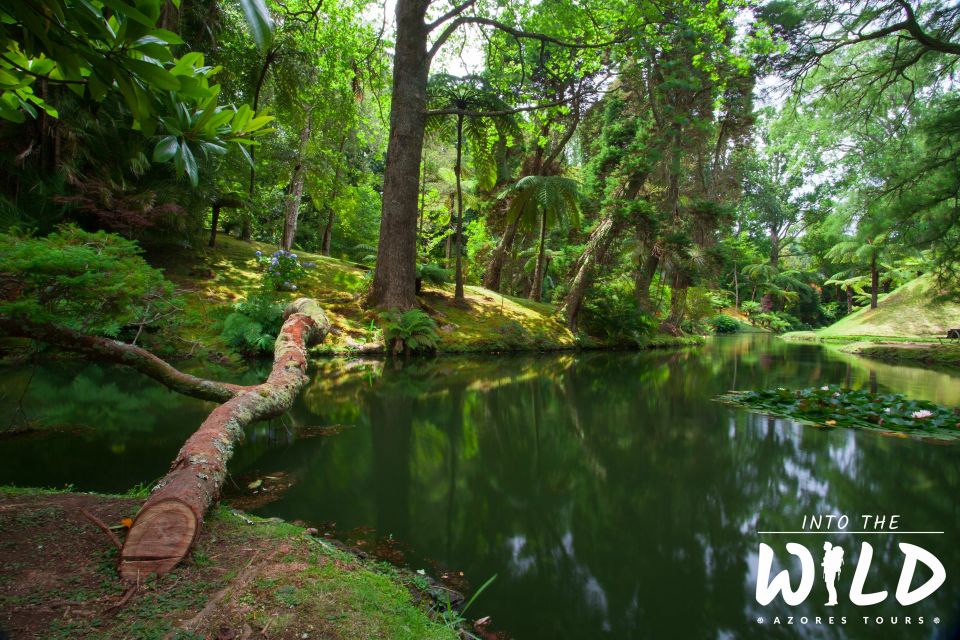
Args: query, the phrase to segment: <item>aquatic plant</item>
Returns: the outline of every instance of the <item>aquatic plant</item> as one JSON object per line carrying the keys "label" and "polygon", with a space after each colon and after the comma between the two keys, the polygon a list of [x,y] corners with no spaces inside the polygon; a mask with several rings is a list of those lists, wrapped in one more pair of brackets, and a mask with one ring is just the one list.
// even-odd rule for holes
{"label": "aquatic plant", "polygon": [[794,390],[782,388],[759,391],[734,391],[718,397],[719,401],[746,408],[755,412],[790,418],[802,423],[820,427],[844,427],[870,429],[902,437],[912,436],[945,440],[960,440],[960,409],[949,409],[927,401],[910,399],[900,394],[879,394],[857,389],[846,389],[832,385]]}

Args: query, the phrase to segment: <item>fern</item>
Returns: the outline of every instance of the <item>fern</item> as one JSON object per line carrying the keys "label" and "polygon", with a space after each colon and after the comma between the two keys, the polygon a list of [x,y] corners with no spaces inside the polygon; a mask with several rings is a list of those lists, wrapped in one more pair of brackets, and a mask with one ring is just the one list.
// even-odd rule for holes
{"label": "fern", "polygon": [[381,325],[385,341],[391,353],[398,355],[404,353],[435,350],[439,340],[435,321],[418,308],[401,313],[395,309],[381,314]]}

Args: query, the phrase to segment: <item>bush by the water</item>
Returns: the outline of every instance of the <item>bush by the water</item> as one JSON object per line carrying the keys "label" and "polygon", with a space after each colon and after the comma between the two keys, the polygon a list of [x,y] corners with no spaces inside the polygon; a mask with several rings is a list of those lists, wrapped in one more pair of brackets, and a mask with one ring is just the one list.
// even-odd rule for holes
{"label": "bush by the water", "polygon": [[744,407],[756,412],[785,417],[816,426],[866,428],[904,436],[913,435],[948,440],[960,439],[960,410],[946,408],[927,401],[909,399],[899,394],[874,394],[863,390],[845,389],[831,385],[795,390],[781,388],[768,390],[732,392],[719,397],[720,401]]}
{"label": "bush by the water", "polygon": [[10,233],[0,234],[0,315],[37,323],[49,322],[91,334],[116,336],[125,325],[145,325],[156,318],[164,317],[173,304],[173,285],[164,279],[162,272],[149,266],[140,256],[141,250],[137,243],[114,234],[104,232],[90,233],[71,225],[64,225],[46,237],[40,238]]}
{"label": "bush by the water", "polygon": [[264,293],[257,293],[234,305],[232,312],[227,315],[223,322],[221,338],[227,345],[241,353],[249,355],[273,351],[275,341],[283,322],[283,305]]}
{"label": "bush by the water", "polygon": [[385,342],[388,352],[398,355],[400,354],[435,350],[439,339],[436,323],[430,316],[418,309],[413,309],[402,313],[396,310],[392,310],[380,314],[381,326]]}
{"label": "bush by the water", "polygon": [[723,314],[718,314],[710,318],[708,322],[716,334],[729,334],[738,332],[740,328],[740,323],[730,316]]}

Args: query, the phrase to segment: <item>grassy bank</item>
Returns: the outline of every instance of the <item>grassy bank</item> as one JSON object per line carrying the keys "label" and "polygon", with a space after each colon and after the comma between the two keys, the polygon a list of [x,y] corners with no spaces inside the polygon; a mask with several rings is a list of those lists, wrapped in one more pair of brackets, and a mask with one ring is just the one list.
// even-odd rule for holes
{"label": "grassy bank", "polygon": [[[461,304],[454,300],[452,285],[424,286],[420,301],[423,308],[437,323],[440,338],[438,352],[472,352],[573,349],[579,346],[594,347],[610,346],[601,338],[590,338],[584,344],[566,328],[551,305],[503,295],[477,286],[466,286],[466,301]],[[220,236],[215,249],[205,249],[203,254],[184,262],[182,252],[164,253],[153,249],[147,257],[184,291],[185,318],[178,331],[177,339],[185,350],[218,344],[218,310],[244,298],[259,286],[262,274],[254,256],[257,249],[269,254],[276,248],[260,243],[246,243],[227,236]],[[291,298],[305,296],[316,298],[329,316],[334,328],[321,349],[330,353],[375,352],[382,351],[377,324],[377,314],[361,307],[361,295],[365,288],[367,270],[361,266],[307,252],[297,252],[302,262],[313,263],[295,293],[284,294]],[[702,344],[701,337],[674,338],[667,336],[652,336],[643,346],[651,348]]]}
{"label": "grassy bank", "polygon": [[855,342],[839,347],[844,352],[893,363],[901,362],[928,365],[960,367],[960,345],[955,344],[921,343],[903,342],[897,343]]}
{"label": "grassy bank", "polygon": [[880,299],[876,309],[863,308],[841,319],[832,325],[813,332],[798,332],[784,335],[785,339],[791,340],[833,342],[854,342],[861,341],[880,342],[936,342],[937,336],[945,336],[947,329],[960,326],[960,301],[955,292],[943,289],[932,275],[925,275],[907,283]]}
{"label": "grassy bank", "polygon": [[946,335],[947,329],[960,326],[960,302],[954,292],[941,288],[933,276],[925,275],[905,284],[881,299],[876,309],[865,308],[843,318],[832,325],[816,331],[785,333],[783,339],[796,342],[812,342],[837,345],[844,352],[887,361],[960,366],[960,349],[957,345],[941,344],[938,338]]}
{"label": "grassy bank", "polygon": [[451,640],[459,637],[458,631],[427,610],[441,591],[421,575],[399,571],[390,565],[364,560],[308,533],[302,528],[276,520],[262,520],[222,507],[211,512],[190,560],[165,577],[146,579],[128,602],[120,604],[124,591],[115,569],[117,551],[106,534],[84,516],[84,511],[110,526],[135,513],[140,501],[124,497],[5,488],[0,493],[0,629],[14,638],[76,639],[124,638],[140,640],[222,638],[362,638]]}

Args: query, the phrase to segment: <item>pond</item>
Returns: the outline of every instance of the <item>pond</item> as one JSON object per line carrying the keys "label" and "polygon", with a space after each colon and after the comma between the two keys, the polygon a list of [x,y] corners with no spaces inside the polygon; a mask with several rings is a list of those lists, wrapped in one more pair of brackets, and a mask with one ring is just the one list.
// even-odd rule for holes
{"label": "pond", "polygon": [[[703,349],[672,352],[446,357],[397,365],[380,361],[324,361],[293,411],[280,420],[252,427],[230,468],[241,494],[249,479],[273,475],[294,483],[288,491],[254,510],[259,515],[301,520],[434,575],[446,574],[475,588],[495,573],[498,577],[470,609],[471,616],[492,615],[494,627],[516,638],[580,638],[955,637],[960,618],[960,549],[953,542],[960,527],[960,448],[849,430],[814,428],[752,414],[712,401],[726,390],[835,384],[899,392],[951,406],[960,406],[960,379],[947,373],[871,362],[811,345],[788,344],[761,334],[714,339]],[[61,433],[0,438],[0,482],[31,486],[73,485],[79,490],[122,491],[160,477],[186,436],[194,430],[212,405],[176,396],[141,376],[114,367],[60,363],[0,371],[3,424],[26,420],[68,428]],[[774,571],[800,566],[784,549],[788,541],[806,545],[819,568],[825,538],[846,548],[838,606],[826,607],[827,592],[819,574],[807,601],[791,608],[779,598],[763,607],[755,599],[759,544],[768,543],[775,552]],[[902,607],[894,598],[903,558],[898,542],[920,545],[942,561],[948,578],[936,593],[916,604]],[[898,515],[901,531],[944,531],[940,534],[772,535],[758,531],[799,531],[805,515],[847,514],[851,530],[862,530],[861,515]],[[852,606],[848,595],[863,541],[871,542],[873,554],[865,591],[889,590],[888,599],[870,607]],[[337,425],[338,434],[296,439],[295,434]],[[930,574],[921,567],[913,583],[918,586]]]}

